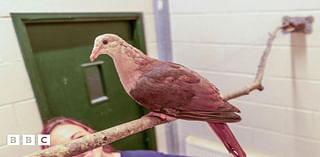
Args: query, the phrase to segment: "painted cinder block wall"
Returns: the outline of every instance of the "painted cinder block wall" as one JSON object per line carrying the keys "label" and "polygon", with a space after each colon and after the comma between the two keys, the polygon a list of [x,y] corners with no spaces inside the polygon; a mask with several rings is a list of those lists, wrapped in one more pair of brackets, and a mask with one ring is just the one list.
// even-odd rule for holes
{"label": "painted cinder block wall", "polygon": [[[312,15],[316,18],[313,26],[314,30],[312,34],[305,36],[297,34],[292,36],[279,34],[268,62],[264,84],[266,88],[262,93],[255,92],[251,95],[231,101],[242,110],[243,122],[236,124],[232,124],[232,128],[246,150],[249,150],[249,156],[254,153],[263,156],[289,157],[312,156],[320,156],[318,150],[320,146],[320,105],[316,98],[320,95],[320,52],[320,41],[319,18],[320,2],[316,0],[280,0],[263,0],[259,1],[249,0],[236,1],[226,0],[222,1],[212,0],[171,0],[170,6],[173,52],[174,62],[182,63],[206,76],[220,88],[222,93],[226,93],[243,86],[252,81],[260,55],[267,39],[267,33],[280,23],[283,15],[296,15],[301,16]],[[5,145],[5,136],[9,133],[37,133],[42,127],[38,111],[31,86],[22,57],[9,13],[14,12],[101,12],[140,11],[145,14],[144,18],[148,53],[152,56],[156,56],[156,43],[154,27],[154,17],[151,0],[114,0],[70,1],[56,0],[52,1],[28,0],[22,1],[12,0],[10,1],[0,1],[0,41],[1,45],[0,64],[0,156],[21,156],[38,149],[38,147],[10,147]],[[192,122],[181,121],[177,123],[180,152],[185,154],[185,140],[187,136],[195,136],[213,142],[218,141],[205,124]],[[157,138],[161,142],[163,138]]]}
{"label": "painted cinder block wall", "polygon": [[[293,16],[314,16],[313,32],[309,35],[299,34],[285,35],[279,32],[267,64],[266,75],[263,82],[266,89],[262,92],[254,92],[250,95],[241,97],[231,102],[242,110],[241,115],[243,119],[240,123],[230,125],[233,131],[250,156],[295,157],[307,156],[306,157],[320,156],[320,104],[318,99],[320,94],[320,1],[314,0],[262,0],[258,1],[250,0],[233,1],[229,0],[220,1],[216,0],[175,0],[170,2],[171,28],[172,36],[173,58],[175,62],[183,64],[197,71],[209,79],[219,87],[222,94],[230,92],[244,86],[252,81],[258,65],[259,59],[268,37],[268,33],[281,24],[282,17],[286,15]],[[179,121],[177,124],[180,146],[179,152],[184,153],[189,152],[186,148],[186,137],[193,136],[213,142],[219,142],[206,124],[193,122]]]}
{"label": "painted cinder block wall", "polygon": [[[6,135],[15,133],[20,134],[34,134],[39,132],[42,127],[40,116],[32,89],[29,77],[27,73],[18,43],[10,15],[11,12],[144,12],[144,22],[147,50],[150,55],[156,57],[156,42],[154,26],[154,17],[152,5],[152,1],[148,0],[107,0],[98,0],[84,1],[86,0],[72,1],[56,0],[52,1],[46,0],[26,0],[22,1],[16,0],[4,0],[0,2],[0,43],[1,47],[0,58],[0,139],[0,156],[3,157],[7,156],[14,157],[19,157],[39,149],[38,147],[24,146],[6,146]],[[162,147],[161,140],[162,138],[158,138],[160,143],[157,145]]]}

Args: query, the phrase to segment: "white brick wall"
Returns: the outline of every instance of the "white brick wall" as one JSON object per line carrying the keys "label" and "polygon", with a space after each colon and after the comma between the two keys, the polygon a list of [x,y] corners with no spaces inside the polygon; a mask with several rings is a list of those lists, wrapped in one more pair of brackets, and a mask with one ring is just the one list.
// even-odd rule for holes
{"label": "white brick wall", "polygon": [[[265,77],[263,83],[266,89],[262,92],[256,92],[232,101],[237,106],[242,110],[241,115],[243,119],[240,123],[232,124],[232,128],[241,143],[248,152],[249,156],[254,152],[263,156],[281,157],[320,156],[318,149],[320,148],[320,105],[317,99],[320,93],[320,46],[320,20],[320,2],[315,0],[304,1],[300,0],[263,0],[259,1],[249,0],[236,1],[226,0],[222,1],[214,0],[175,0],[170,2],[173,55],[174,61],[185,65],[199,72],[209,79],[220,88],[222,93],[227,93],[244,86],[253,80],[259,59],[268,37],[267,33],[280,24],[283,16],[306,16],[310,15],[314,16],[313,33],[305,36],[301,34],[285,35],[279,33],[268,61]],[[206,124],[194,122],[178,121],[179,139],[181,143],[180,149],[182,153],[187,152],[184,144],[187,136],[194,136],[213,141],[218,139],[212,133]]]}
{"label": "white brick wall", "polygon": [[[226,0],[222,1],[214,0],[174,0],[170,2],[173,55],[174,61],[188,66],[199,72],[208,78],[220,88],[222,93],[226,93],[243,86],[252,81],[262,51],[267,38],[267,32],[272,30],[276,26],[281,23],[282,16],[287,15],[315,16],[314,32],[306,37],[305,45],[301,35],[278,35],[268,62],[264,84],[266,88],[262,93],[256,92],[249,96],[242,97],[232,102],[241,108],[243,121],[237,124],[232,124],[232,128],[247,152],[256,152],[265,156],[285,157],[320,156],[318,150],[320,146],[320,105],[316,99],[320,92],[320,72],[319,68],[320,52],[320,26],[320,2],[313,0],[304,1],[300,0],[264,0],[260,1],[248,0],[236,1]],[[152,56],[157,57],[156,49],[157,47],[154,26],[154,17],[151,0],[96,0],[88,1],[82,0],[76,1],[50,0],[28,0],[22,1],[13,0],[9,1],[0,1],[0,41],[2,50],[0,54],[0,142],[0,156],[20,156],[38,149],[37,147],[10,147],[5,145],[5,136],[9,133],[37,133],[41,127],[41,122],[29,79],[23,61],[9,13],[14,12],[102,12],[141,11],[145,13],[144,19],[148,53]],[[205,123],[178,121],[178,125],[181,153],[185,153],[184,142],[186,136],[192,135],[209,140],[217,141]],[[163,136],[158,134],[158,140],[162,140]],[[166,145],[160,141],[161,145]]]}
{"label": "white brick wall", "polygon": [[[18,157],[39,149],[38,147],[14,146],[6,146],[5,136],[10,133],[38,133],[42,126],[39,113],[29,79],[19,47],[10,15],[11,12],[144,12],[144,19],[146,40],[146,44],[149,55],[157,57],[156,48],[157,50],[154,23],[154,17],[152,5],[152,1],[148,0],[93,0],[89,1],[85,0],[72,1],[58,0],[26,0],[22,1],[18,0],[14,0],[6,1],[0,1],[0,41],[2,50],[0,53],[0,124],[0,156]],[[163,135],[159,135],[159,140],[164,139]],[[159,144],[160,150],[163,144]]]}

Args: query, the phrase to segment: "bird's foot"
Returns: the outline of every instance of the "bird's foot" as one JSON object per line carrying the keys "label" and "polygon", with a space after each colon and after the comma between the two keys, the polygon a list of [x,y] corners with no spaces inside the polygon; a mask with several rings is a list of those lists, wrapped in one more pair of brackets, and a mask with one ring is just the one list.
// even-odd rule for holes
{"label": "bird's foot", "polygon": [[168,122],[176,120],[176,118],[162,113],[155,112],[151,112],[146,115],[147,116],[151,116],[158,117],[163,120],[165,121],[169,121]]}

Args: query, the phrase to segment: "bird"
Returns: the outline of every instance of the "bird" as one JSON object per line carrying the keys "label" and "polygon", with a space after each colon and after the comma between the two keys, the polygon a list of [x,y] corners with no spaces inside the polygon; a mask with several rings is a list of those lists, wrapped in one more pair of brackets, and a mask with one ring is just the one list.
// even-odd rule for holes
{"label": "bird", "polygon": [[139,104],[151,111],[150,114],[157,116],[162,119],[172,120],[173,119],[179,119],[201,121],[207,122],[211,128],[216,134],[229,152],[235,157],[246,157],[246,154],[227,124],[233,122],[239,122],[242,118],[237,114],[241,112],[239,109],[223,99],[215,85],[198,73],[182,65],[167,61],[163,61],[147,56],[140,50],[129,44],[116,34],[102,34],[95,37],[93,48],[90,57],[91,62],[95,61],[99,55],[104,54],[112,58],[122,86],[129,96]]}

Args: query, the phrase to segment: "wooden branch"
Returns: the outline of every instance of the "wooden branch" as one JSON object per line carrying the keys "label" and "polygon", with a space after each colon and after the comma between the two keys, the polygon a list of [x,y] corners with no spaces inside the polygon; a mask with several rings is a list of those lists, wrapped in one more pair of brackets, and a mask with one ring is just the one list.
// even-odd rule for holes
{"label": "wooden branch", "polygon": [[[68,143],[55,146],[49,148],[26,156],[24,157],[71,157],[91,150],[124,138],[126,137],[156,126],[171,121],[166,121],[154,116],[149,114],[144,116],[139,119],[126,123],[86,136],[72,141]],[[277,32],[285,26],[281,26],[276,28],[271,34],[267,42],[267,46],[264,51],[260,61],[257,72],[256,77],[253,83],[239,90],[222,97],[226,100],[234,99],[241,96],[250,94],[254,90],[263,90],[263,87],[261,83],[263,78],[267,58],[271,51],[272,43],[276,36]]]}
{"label": "wooden branch", "polygon": [[249,95],[251,91],[257,90],[262,91],[264,88],[262,84],[262,82],[266,65],[267,59],[271,51],[272,46],[272,42],[273,42],[277,34],[284,26],[279,26],[281,27],[277,27],[272,33],[269,33],[269,38],[267,42],[265,50],[264,49],[263,54],[260,59],[260,64],[259,62],[258,68],[255,79],[254,80],[252,83],[246,86],[245,87],[231,93],[223,96],[224,100],[228,100],[240,97],[240,96]]}
{"label": "wooden branch", "polygon": [[111,128],[91,134],[81,138],[72,141],[65,144],[57,145],[44,150],[42,150],[26,156],[24,157],[71,157],[91,150],[113,142],[122,139],[126,137],[137,133],[153,127],[164,123],[168,122],[157,117],[149,115],[147,115],[135,120],[131,121]]}

